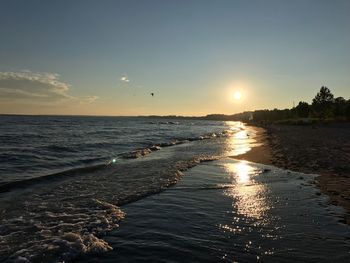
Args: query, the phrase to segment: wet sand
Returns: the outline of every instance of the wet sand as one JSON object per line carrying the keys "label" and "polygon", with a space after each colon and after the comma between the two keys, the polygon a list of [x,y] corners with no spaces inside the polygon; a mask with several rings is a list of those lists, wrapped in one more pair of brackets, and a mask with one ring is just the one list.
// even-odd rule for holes
{"label": "wet sand", "polygon": [[263,145],[255,147],[247,153],[233,158],[239,159],[243,159],[254,162],[266,164],[271,164],[282,168],[305,173],[322,175],[317,178],[316,182],[319,188],[330,197],[330,203],[337,206],[342,206],[347,212],[344,217],[344,222],[350,224],[350,124],[332,124],[316,127],[306,126],[273,125],[264,128],[256,127],[257,133],[256,140]]}

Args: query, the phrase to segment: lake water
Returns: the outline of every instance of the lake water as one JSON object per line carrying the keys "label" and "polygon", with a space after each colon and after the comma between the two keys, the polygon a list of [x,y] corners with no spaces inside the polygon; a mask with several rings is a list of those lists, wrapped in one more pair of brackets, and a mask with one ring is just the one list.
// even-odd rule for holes
{"label": "lake water", "polygon": [[239,262],[270,261],[282,262],[329,261],[335,260],[342,262],[349,259],[350,238],[349,227],[338,222],[337,218],[342,212],[326,205],[326,199],[311,183],[313,176],[294,173],[263,165],[238,161],[227,157],[246,152],[256,144],[254,128],[231,122],[153,119],[149,118],[1,116],[0,139],[0,183],[0,211],[1,215],[0,236],[0,261],[17,262],[68,262],[72,261],[109,262],[198,262],[235,261]]}

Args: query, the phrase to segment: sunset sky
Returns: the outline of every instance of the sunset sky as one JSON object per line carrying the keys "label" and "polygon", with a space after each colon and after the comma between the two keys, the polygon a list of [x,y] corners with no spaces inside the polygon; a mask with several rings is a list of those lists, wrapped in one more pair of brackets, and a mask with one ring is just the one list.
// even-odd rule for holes
{"label": "sunset sky", "polygon": [[[121,1],[52,1],[2,0],[0,8],[0,113],[35,114],[146,115],[152,114],[201,115],[212,113],[234,114],[241,111],[268,108],[286,108],[301,100],[310,102],[321,86],[326,84],[336,96],[350,97],[350,1],[295,0],[229,1],[150,0],[140,1],[129,0]],[[240,99],[235,95],[238,90],[241,94]]]}

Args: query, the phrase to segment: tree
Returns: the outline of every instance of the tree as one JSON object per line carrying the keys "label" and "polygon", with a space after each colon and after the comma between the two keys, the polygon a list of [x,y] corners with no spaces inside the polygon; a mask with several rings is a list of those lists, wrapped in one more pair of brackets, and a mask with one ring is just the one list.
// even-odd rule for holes
{"label": "tree", "polygon": [[334,100],[334,96],[331,92],[326,86],[322,86],[320,90],[316,95],[312,103],[312,107],[316,116],[322,118],[328,117],[330,115],[332,106]]}
{"label": "tree", "polygon": [[300,101],[298,105],[295,108],[296,112],[298,117],[303,118],[307,118],[309,116],[310,108],[309,104],[306,102]]}
{"label": "tree", "polygon": [[346,100],[342,97],[338,97],[334,99],[333,112],[335,117],[343,117],[345,116],[346,106]]}
{"label": "tree", "polygon": [[348,100],[347,100],[345,108],[345,115],[348,120],[350,120],[350,99]]}

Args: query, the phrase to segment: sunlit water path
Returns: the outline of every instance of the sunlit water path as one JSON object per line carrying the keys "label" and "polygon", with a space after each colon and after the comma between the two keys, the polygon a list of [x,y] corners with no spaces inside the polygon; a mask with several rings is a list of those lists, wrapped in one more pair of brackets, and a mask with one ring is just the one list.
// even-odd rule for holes
{"label": "sunlit water path", "polygon": [[97,258],[83,258],[82,261],[90,261],[113,262],[117,260],[121,262],[277,262],[350,262],[350,234],[348,226],[338,222],[337,216],[341,214],[341,210],[326,206],[326,200],[311,183],[313,176],[281,170],[274,167],[228,159],[223,159],[218,161],[202,164],[191,169],[177,185],[158,195],[154,195],[122,207],[126,216],[120,227],[104,239],[115,249]]}

